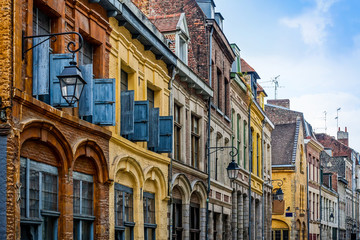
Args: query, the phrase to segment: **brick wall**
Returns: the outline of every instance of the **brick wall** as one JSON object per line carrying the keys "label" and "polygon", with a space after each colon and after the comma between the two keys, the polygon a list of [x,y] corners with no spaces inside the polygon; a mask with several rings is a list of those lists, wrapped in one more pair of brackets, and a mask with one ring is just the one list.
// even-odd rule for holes
{"label": "brick wall", "polygon": [[316,134],[316,137],[319,142],[326,148],[331,148],[333,153],[333,156],[347,156],[350,160],[351,158],[351,152],[352,152],[351,148],[348,147],[342,143],[337,140],[333,137],[323,133],[319,134]]}
{"label": "brick wall", "polygon": [[185,12],[190,38],[188,49],[188,65],[191,69],[205,80],[208,81],[208,70],[209,54],[208,56],[209,48],[209,39],[205,24],[206,24],[206,18],[200,7],[198,5],[195,0],[164,0],[166,1],[149,0],[145,1],[141,0],[131,0],[147,17],[153,17]]}

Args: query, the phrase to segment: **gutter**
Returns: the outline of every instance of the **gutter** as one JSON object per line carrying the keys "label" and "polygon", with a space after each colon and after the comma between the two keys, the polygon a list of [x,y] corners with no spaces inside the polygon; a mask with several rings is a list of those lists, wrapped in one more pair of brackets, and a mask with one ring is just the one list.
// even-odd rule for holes
{"label": "gutter", "polygon": [[[207,149],[207,153],[208,159],[207,163],[208,171],[208,186],[207,190],[206,209],[206,220],[205,235],[205,239],[208,240],[209,238],[209,232],[208,234],[209,226],[209,201],[210,187],[211,182],[210,177],[211,179],[210,172],[211,174],[210,167],[210,132],[211,124],[210,126],[211,120],[211,107],[212,103],[211,101],[211,97],[209,97],[208,104],[208,130]],[[214,26],[210,25],[209,44],[209,86],[211,86],[212,78],[212,43],[213,27]]]}
{"label": "gutter", "polygon": [[251,97],[248,111],[248,132],[249,152],[249,191],[248,190],[249,194],[249,225],[248,229],[249,235],[248,239],[252,239],[251,236],[251,198],[252,188],[251,184],[252,168],[252,144],[251,125],[251,106],[253,102],[252,98]]}
{"label": "gutter", "polygon": [[262,122],[262,126],[261,141],[261,149],[262,157],[261,155],[262,167],[262,177],[264,181],[262,184],[263,193],[262,196],[262,239],[264,240],[265,238],[265,203],[265,190],[264,185],[265,187],[264,167],[264,128],[266,123],[266,119],[265,118]]}

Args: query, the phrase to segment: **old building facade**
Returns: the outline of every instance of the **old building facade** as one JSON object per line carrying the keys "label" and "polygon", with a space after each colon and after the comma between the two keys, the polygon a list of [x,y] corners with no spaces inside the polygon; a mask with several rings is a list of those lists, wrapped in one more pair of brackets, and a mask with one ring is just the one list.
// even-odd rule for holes
{"label": "old building facade", "polygon": [[268,100],[268,104],[265,107],[265,112],[274,123],[275,127],[272,133],[272,180],[281,182],[279,186],[282,190],[284,194],[284,201],[276,200],[273,204],[272,227],[273,236],[282,239],[307,239],[307,177],[306,162],[304,138],[305,138],[304,119],[303,114],[289,109],[290,105],[289,100]]}
{"label": "old building facade", "polygon": [[307,196],[309,215],[309,240],[315,240],[320,239],[320,203],[320,190],[321,182],[320,159],[320,154],[324,149],[322,145],[317,141],[311,126],[308,122],[305,122],[306,130],[306,139],[304,140],[306,147],[306,151],[308,179],[308,198]]}

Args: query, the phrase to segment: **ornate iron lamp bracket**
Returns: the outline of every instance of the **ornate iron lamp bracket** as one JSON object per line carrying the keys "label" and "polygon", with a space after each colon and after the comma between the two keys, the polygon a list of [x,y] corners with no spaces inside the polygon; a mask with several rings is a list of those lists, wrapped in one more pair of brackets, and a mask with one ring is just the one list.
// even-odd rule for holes
{"label": "ornate iron lamp bracket", "polygon": [[[22,58],[24,59],[26,53],[31,50],[45,42],[51,39],[52,42],[55,42],[57,40],[57,36],[63,35],[67,35],[74,34],[78,35],[79,39],[79,44],[78,48],[76,48],[76,44],[74,41],[70,41],[67,45],[67,47],[68,51],[72,53],[73,55],[81,49],[83,45],[83,39],[81,34],[77,32],[67,32],[48,34],[32,36],[25,36],[24,32],[23,30],[22,37]],[[28,39],[40,38],[42,37],[46,37],[46,38],[35,45],[27,49],[25,49],[25,40]],[[71,49],[74,48],[75,48],[75,49]]]}
{"label": "ornate iron lamp bracket", "polygon": [[224,149],[232,149],[229,153],[229,154],[232,158],[238,155],[238,149],[235,147],[231,146],[225,147],[225,146],[223,147],[209,147],[209,149],[215,149],[214,151],[210,152],[210,154],[214,153],[220,150],[220,151],[224,151]]}

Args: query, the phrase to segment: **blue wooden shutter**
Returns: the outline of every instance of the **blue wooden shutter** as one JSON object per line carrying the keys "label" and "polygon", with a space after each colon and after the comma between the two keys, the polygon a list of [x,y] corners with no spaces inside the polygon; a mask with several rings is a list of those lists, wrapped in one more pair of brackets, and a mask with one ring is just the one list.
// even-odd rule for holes
{"label": "blue wooden shutter", "polygon": [[122,91],[121,94],[121,129],[120,133],[122,136],[126,136],[134,133],[134,91],[132,90],[130,91]]}
{"label": "blue wooden shutter", "polygon": [[101,125],[111,126],[115,126],[115,79],[94,79],[94,84],[93,88],[94,106],[93,123]]}
{"label": "blue wooden shutter", "polygon": [[134,110],[134,134],[128,135],[128,139],[132,141],[148,141],[149,139],[149,101],[135,101]]}
{"label": "blue wooden shutter", "polygon": [[69,63],[72,59],[72,54],[50,54],[50,105],[51,105],[55,107],[69,107],[69,105],[61,95],[60,82],[57,76],[60,75],[63,70],[65,66],[69,66]]}
{"label": "blue wooden shutter", "polygon": [[149,131],[149,135],[148,148],[154,148],[158,147],[160,142],[159,141],[159,108],[151,108],[149,114],[149,124],[150,126]]}
{"label": "blue wooden shutter", "polygon": [[[50,60],[49,54],[50,44],[48,40],[33,49],[33,96],[40,100],[44,101],[49,103],[49,65],[50,67],[49,58]],[[34,38],[33,41],[33,46],[44,40],[44,38]]]}
{"label": "blue wooden shutter", "polygon": [[173,117],[171,116],[161,116],[160,119],[159,125],[160,141],[159,146],[160,147],[156,148],[156,152],[161,153],[171,153],[173,149],[172,143],[173,139]]}
{"label": "blue wooden shutter", "polygon": [[94,103],[93,98],[94,100],[93,93],[94,89],[93,84],[94,86],[93,75],[93,64],[85,64],[87,65],[83,65],[79,66],[80,69],[84,80],[85,80],[87,84],[85,84],[84,88],[79,101],[79,116],[80,118],[89,122],[92,122],[93,112]]}

